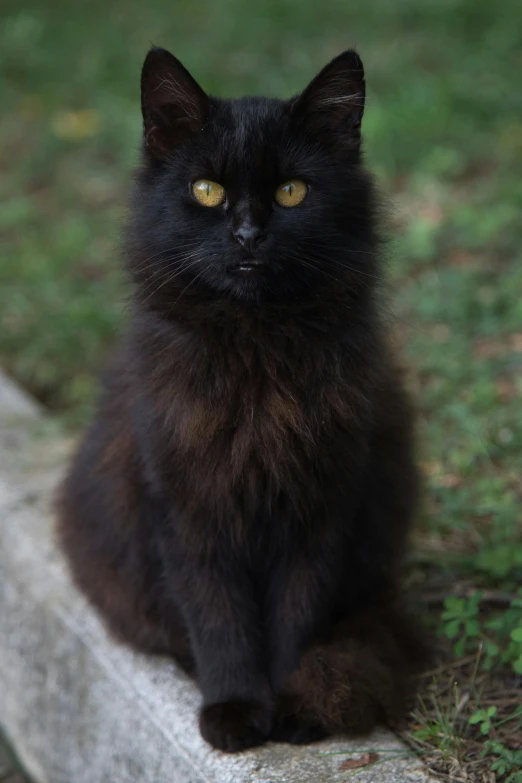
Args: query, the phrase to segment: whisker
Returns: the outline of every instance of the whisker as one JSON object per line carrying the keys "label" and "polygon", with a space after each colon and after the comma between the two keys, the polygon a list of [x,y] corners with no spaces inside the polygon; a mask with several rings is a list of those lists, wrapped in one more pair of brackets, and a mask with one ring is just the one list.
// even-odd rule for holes
{"label": "whisker", "polygon": [[[183,256],[170,256],[162,260],[164,265],[169,265],[175,262],[182,264],[186,261],[196,256],[200,251],[199,249],[194,251]],[[159,263],[156,259],[156,261],[152,261],[139,269],[135,270],[135,274],[141,274],[145,272],[152,267],[156,267],[160,272],[162,268]]]}
{"label": "whisker", "polygon": [[308,265],[313,269],[329,276],[338,282],[342,282],[340,280],[327,272],[323,267],[318,265],[321,260],[331,263],[337,264],[341,268],[354,273],[380,281],[380,277],[356,268],[346,263],[332,257],[325,256],[314,258],[304,254],[300,254],[297,256],[289,256],[295,260],[305,264],[305,260],[313,263]]}
{"label": "whisker", "polygon": [[[126,248],[124,247],[124,252],[122,253],[124,260],[128,263],[134,260],[138,256],[143,253],[145,253],[157,247],[157,243],[155,242],[144,246],[138,246],[133,243]],[[197,244],[201,241],[195,237],[196,238],[187,241],[181,240],[173,247],[161,249],[158,254],[162,252],[170,252],[176,249],[181,245],[184,247],[188,244]],[[125,249],[129,250],[132,246],[135,251],[130,254],[126,253]]]}
{"label": "whisker", "polygon": [[347,263],[332,256],[321,253],[322,254],[316,254],[316,258],[312,258],[304,253],[302,257],[318,262],[322,260],[327,263],[332,263],[336,264],[342,268],[346,269],[355,273],[377,280],[381,280],[381,277],[359,269],[352,266]]}
{"label": "whisker", "polygon": [[[161,289],[170,282],[171,282],[181,273],[186,271],[190,268],[197,264],[200,259],[198,257],[193,261],[185,267],[180,269],[176,269],[174,273],[166,278],[163,282],[149,293],[144,299],[140,299],[140,303],[143,305],[154,295]],[[148,289],[147,287],[143,293],[145,293]]]}
{"label": "whisker", "polygon": [[[149,262],[165,253],[173,253],[179,249],[176,247],[169,248],[165,248],[154,254],[146,258],[136,266],[131,267],[131,272],[138,272],[143,270],[144,266],[148,264]],[[200,246],[200,241],[194,241],[194,243],[189,246],[185,245],[179,250],[182,251],[191,250],[192,248]]]}
{"label": "whisker", "polygon": [[[304,260],[303,256],[296,257],[291,255],[288,257],[301,263],[315,271],[321,272],[321,274],[324,274],[332,279],[336,282],[341,283],[342,281],[338,278],[332,275],[328,272],[320,267],[312,263],[308,263],[308,261]],[[309,261],[313,261],[313,259],[308,259]]]}
{"label": "whisker", "polygon": [[169,313],[171,312],[180,299],[186,292],[190,287],[192,285],[199,279],[200,279],[203,274],[204,270],[201,270],[185,287],[178,296],[169,309]]}
{"label": "whisker", "polygon": [[328,260],[333,263],[347,270],[370,278],[379,281],[382,279],[380,276],[372,274],[356,268],[335,258],[329,258]]}
{"label": "whisker", "polygon": [[[339,238],[339,234],[333,232],[331,233],[327,233],[311,235],[299,235],[299,241],[305,241],[311,244],[320,244],[320,239]],[[362,254],[366,255],[377,256],[378,252],[375,250],[364,250],[353,248],[346,244],[343,249],[350,253]]]}

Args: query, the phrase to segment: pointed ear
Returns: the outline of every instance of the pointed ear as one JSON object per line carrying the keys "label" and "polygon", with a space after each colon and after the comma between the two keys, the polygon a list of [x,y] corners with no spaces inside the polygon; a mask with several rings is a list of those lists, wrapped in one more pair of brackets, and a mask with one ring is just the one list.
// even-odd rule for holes
{"label": "pointed ear", "polygon": [[360,148],[361,125],[365,101],[365,85],[363,64],[355,50],[347,50],[335,58],[321,70],[296,100],[292,108],[293,117],[308,130],[310,134],[347,151],[356,151]]}
{"label": "pointed ear", "polygon": [[141,77],[141,100],[144,130],[144,141],[146,150],[153,158],[160,159],[165,157],[177,147],[202,128],[208,109],[208,97],[180,62],[166,50],[159,48],[152,48],[148,53],[143,66]]}

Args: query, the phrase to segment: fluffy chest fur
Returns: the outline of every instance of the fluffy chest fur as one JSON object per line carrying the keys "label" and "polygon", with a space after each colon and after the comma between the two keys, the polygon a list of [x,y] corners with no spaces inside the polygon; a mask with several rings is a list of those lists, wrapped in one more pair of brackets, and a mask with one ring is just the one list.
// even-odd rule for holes
{"label": "fluffy chest fur", "polygon": [[[172,328],[148,329],[140,342],[140,384],[147,394],[152,432],[159,436],[160,472],[171,490],[186,503],[215,508],[221,503],[229,514],[231,503],[239,513],[274,502],[275,496],[291,497],[293,505],[309,506],[312,498],[319,493],[326,474],[331,478],[350,470],[350,462],[362,464],[372,409],[373,364],[368,363],[359,338],[353,342],[312,328],[289,328],[254,320],[195,333]],[[192,493],[189,501],[187,487]]]}

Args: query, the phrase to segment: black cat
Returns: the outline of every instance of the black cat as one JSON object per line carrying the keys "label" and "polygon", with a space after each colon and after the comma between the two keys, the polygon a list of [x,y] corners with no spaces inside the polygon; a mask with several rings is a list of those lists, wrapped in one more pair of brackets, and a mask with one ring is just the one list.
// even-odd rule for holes
{"label": "black cat", "polygon": [[207,96],[179,62],[165,50],[152,49],[142,71],[143,165],[138,173],[125,257],[135,290],[130,328],[106,376],[98,411],[64,482],[60,506],[60,535],[76,580],[117,636],[141,650],[170,655],[196,676],[204,698],[199,724],[203,735],[214,747],[233,752],[273,739],[299,743],[312,741],[334,731],[367,731],[379,720],[394,722],[404,714],[423,646],[399,607],[398,572],[417,495],[417,475],[412,456],[412,415],[379,311],[377,285],[380,276],[373,187],[361,164],[360,131],[366,92],[362,64],[355,51],[346,51],[328,64],[300,95],[288,101],[260,98],[224,100]]}

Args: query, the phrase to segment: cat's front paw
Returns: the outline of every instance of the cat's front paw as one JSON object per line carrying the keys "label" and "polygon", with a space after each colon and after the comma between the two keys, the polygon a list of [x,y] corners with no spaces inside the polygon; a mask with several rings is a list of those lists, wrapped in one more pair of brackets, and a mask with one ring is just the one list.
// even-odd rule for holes
{"label": "cat's front paw", "polygon": [[287,694],[280,697],[277,712],[270,736],[272,741],[303,745],[325,739],[329,734],[328,730],[312,715],[304,709],[301,701],[295,695]]}
{"label": "cat's front paw", "polygon": [[288,714],[277,718],[269,738],[273,741],[301,745],[313,743],[324,739],[329,736],[328,730],[319,723],[310,717],[296,714]]}
{"label": "cat's front paw", "polygon": [[215,748],[225,752],[236,752],[263,744],[269,736],[272,725],[272,711],[261,703],[252,701],[231,701],[206,706],[201,710],[199,723],[201,734],[205,740]]}

